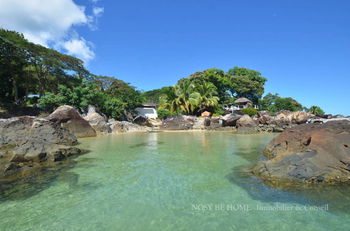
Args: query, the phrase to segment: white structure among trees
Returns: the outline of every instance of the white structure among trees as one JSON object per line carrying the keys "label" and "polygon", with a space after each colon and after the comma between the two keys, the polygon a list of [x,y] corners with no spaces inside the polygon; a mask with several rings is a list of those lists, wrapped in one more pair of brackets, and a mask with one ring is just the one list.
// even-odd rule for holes
{"label": "white structure among trees", "polygon": [[156,109],[156,105],[154,104],[143,104],[142,106],[135,109],[135,110],[138,114],[139,115],[143,116],[150,119],[157,119],[158,117],[158,115]]}

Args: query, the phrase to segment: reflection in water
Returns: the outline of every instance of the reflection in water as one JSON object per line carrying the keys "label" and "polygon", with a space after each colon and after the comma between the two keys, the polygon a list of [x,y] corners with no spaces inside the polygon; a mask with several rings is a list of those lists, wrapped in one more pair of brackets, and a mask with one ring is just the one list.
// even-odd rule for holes
{"label": "reflection in water", "polygon": [[[275,135],[237,135],[227,132],[184,132],[167,133],[137,133],[81,139],[81,147],[92,151],[60,169],[53,169],[30,179],[15,183],[7,187],[0,185],[4,189],[0,195],[0,230],[12,231],[29,230],[158,230],[312,230],[348,230],[349,214],[347,207],[350,201],[348,188],[335,186],[325,188],[321,187],[312,189],[300,188],[272,188],[249,174],[249,167],[260,159],[264,145],[272,139]],[[270,205],[275,202],[288,204],[312,205],[328,203],[331,211],[301,212],[290,211],[286,212],[228,211],[194,211],[192,205],[241,204],[253,207],[258,204],[262,206]]]}

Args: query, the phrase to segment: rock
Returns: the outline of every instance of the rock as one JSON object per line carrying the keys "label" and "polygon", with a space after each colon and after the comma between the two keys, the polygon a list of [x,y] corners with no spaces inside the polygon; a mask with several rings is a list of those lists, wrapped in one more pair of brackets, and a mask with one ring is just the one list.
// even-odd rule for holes
{"label": "rock", "polygon": [[211,116],[212,113],[207,111],[205,111],[201,113],[201,117],[207,117]]}
{"label": "rock", "polygon": [[179,115],[175,115],[177,116],[171,116],[163,120],[163,125],[162,123],[161,129],[172,130],[187,130],[192,129],[193,126],[195,122],[196,118],[195,116]]}
{"label": "rock", "polygon": [[350,177],[350,121],[336,121],[323,124],[309,124],[299,125],[293,128],[288,129],[270,142],[265,149],[264,153],[268,160],[259,162],[252,170],[254,174],[266,180],[279,182],[288,181],[305,182],[309,183],[330,182],[342,182],[349,181]]}
{"label": "rock", "polygon": [[104,134],[106,133],[110,133],[111,131],[110,127],[107,122],[107,117],[96,112],[95,108],[91,106],[89,106],[88,114],[84,117],[84,120],[88,121],[88,122],[91,126],[96,132],[96,133],[100,133]]}
{"label": "rock", "polygon": [[294,112],[286,111],[282,111],[278,113],[277,113],[274,119],[274,123],[278,125],[284,125],[297,124],[301,124],[306,123],[309,119],[313,117],[313,115],[309,113],[303,112]]}
{"label": "rock", "polygon": [[292,124],[301,124],[306,123],[308,119],[310,119],[313,115],[309,113],[303,112],[292,112],[289,116],[290,119]]}
{"label": "rock", "polygon": [[222,117],[222,125],[225,126],[236,126],[236,124],[237,120],[238,120],[243,116],[242,114],[234,113],[229,113],[231,114],[227,114]]}
{"label": "rock", "polygon": [[266,125],[271,124],[274,119],[273,117],[267,114],[263,114],[265,115],[262,115],[259,117],[257,122],[260,124],[264,124]]}
{"label": "rock", "polygon": [[159,128],[162,124],[162,120],[160,119],[149,119],[149,122],[152,128]]}
{"label": "rock", "polygon": [[74,108],[70,106],[66,105],[62,106],[61,106],[48,116],[47,119],[51,121],[56,123],[61,124],[62,127],[67,129],[72,132],[75,136],[79,138],[82,137],[87,137],[96,136],[96,132],[95,131],[91,126],[88,121],[84,120]]}
{"label": "rock", "polygon": [[236,125],[238,127],[252,127],[256,126],[256,124],[252,118],[248,115],[243,115],[242,117],[237,120]]}
{"label": "rock", "polygon": [[151,127],[152,125],[149,121],[149,119],[147,117],[140,115],[136,117],[135,117],[133,121],[133,123],[138,125],[143,126]]}
{"label": "rock", "polygon": [[125,121],[115,121],[111,126],[112,133],[119,133],[130,132],[134,132],[138,131],[143,132],[151,131],[152,129],[148,127],[142,126]]}
{"label": "rock", "polygon": [[212,130],[219,129],[223,127],[223,119],[222,121],[221,117],[213,117],[211,118],[207,117],[206,120],[210,120],[205,123],[210,125],[206,125],[207,127],[205,128]]}
{"label": "rock", "polygon": [[205,118],[196,118],[194,121],[194,123],[192,127],[192,129],[201,130],[205,129]]}
{"label": "rock", "polygon": [[70,146],[77,144],[77,139],[73,134],[59,125],[45,119],[28,116],[24,116],[22,117],[14,117],[10,119],[0,119],[0,149],[2,154],[2,158],[0,158],[0,176],[12,174],[18,171],[22,171],[22,168],[18,167],[20,163],[28,164],[33,162],[37,163],[51,161],[56,161],[54,157],[57,153],[61,153],[62,157],[61,160],[71,155],[81,153],[80,149]]}

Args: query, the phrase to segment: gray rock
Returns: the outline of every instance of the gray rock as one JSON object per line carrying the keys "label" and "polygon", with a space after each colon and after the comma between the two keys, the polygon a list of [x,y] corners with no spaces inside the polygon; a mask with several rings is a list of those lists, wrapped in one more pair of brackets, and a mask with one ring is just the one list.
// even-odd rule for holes
{"label": "gray rock", "polygon": [[0,132],[1,136],[0,143],[0,149],[2,154],[2,158],[0,158],[0,176],[8,175],[22,170],[21,164],[39,163],[58,160],[54,157],[59,153],[62,155],[60,160],[64,159],[69,156],[80,153],[80,149],[70,146],[77,144],[77,139],[73,134],[59,125],[45,119],[27,116],[22,117],[16,117],[8,119],[0,119]]}
{"label": "gray rock", "polygon": [[336,121],[323,124],[306,124],[297,126],[286,130],[281,134],[270,142],[265,149],[264,153],[268,160],[259,162],[252,170],[254,174],[266,180],[273,181],[298,181],[310,183],[329,182],[348,182],[350,178],[350,122],[346,121]]}
{"label": "gray rock", "polygon": [[236,122],[244,115],[237,113],[229,113],[231,114],[227,114],[222,117],[222,125],[225,126],[236,126]]}
{"label": "gray rock", "polygon": [[244,115],[236,121],[236,126],[239,127],[255,127],[256,125],[256,124],[252,118],[248,115]]}
{"label": "gray rock", "polygon": [[130,122],[124,121],[115,121],[111,126],[112,133],[117,133],[134,132],[138,132],[136,131],[145,132],[151,131],[153,130],[149,127],[141,126]]}
{"label": "gray rock", "polygon": [[175,116],[171,116],[163,120],[163,125],[162,123],[161,129],[172,130],[187,130],[192,129],[195,122],[197,118],[195,116],[177,115]]}
{"label": "gray rock", "polygon": [[88,113],[84,118],[84,120],[88,121],[88,122],[91,126],[96,132],[96,133],[101,134],[110,133],[111,131],[110,127],[107,122],[107,117],[97,112],[96,111],[94,107],[90,106],[89,109]]}
{"label": "gray rock", "polygon": [[47,119],[53,122],[60,124],[62,127],[67,129],[72,132],[75,136],[79,138],[82,137],[87,137],[96,136],[96,132],[91,126],[88,121],[84,120],[80,115],[73,107],[66,105],[58,107],[52,114],[50,114],[47,118]]}

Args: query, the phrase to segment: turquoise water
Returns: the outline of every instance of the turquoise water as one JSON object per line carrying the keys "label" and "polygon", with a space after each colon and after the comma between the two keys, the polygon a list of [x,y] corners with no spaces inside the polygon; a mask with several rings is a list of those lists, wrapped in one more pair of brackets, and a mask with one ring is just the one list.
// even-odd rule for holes
{"label": "turquoise water", "polygon": [[246,168],[262,158],[261,152],[265,144],[272,139],[274,135],[237,135],[226,132],[175,132],[173,133],[135,133],[82,139],[80,146],[92,151],[71,161],[71,164],[59,170],[49,170],[43,175],[21,183],[0,194],[0,230],[94,230],[270,230],[349,230],[350,220],[350,191],[348,187],[342,186],[321,187],[310,189],[277,189],[270,187],[246,172]]}

